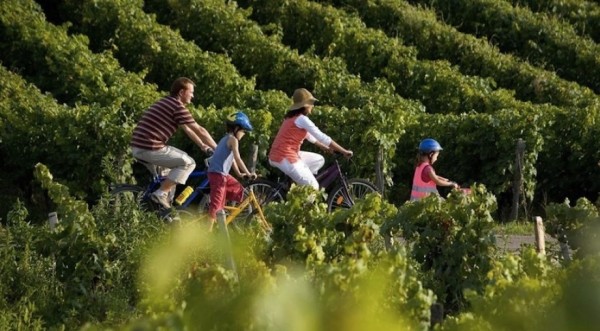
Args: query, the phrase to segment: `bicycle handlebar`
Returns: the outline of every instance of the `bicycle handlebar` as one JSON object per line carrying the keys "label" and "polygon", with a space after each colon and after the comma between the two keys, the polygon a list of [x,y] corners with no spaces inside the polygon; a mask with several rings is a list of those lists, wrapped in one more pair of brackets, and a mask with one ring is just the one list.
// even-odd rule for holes
{"label": "bicycle handlebar", "polygon": [[[339,159],[340,157],[344,157],[346,156],[342,153],[338,151],[332,151],[333,156],[334,154],[335,159]],[[351,159],[353,156],[353,155],[349,157],[346,159]]]}
{"label": "bicycle handlebar", "polygon": [[247,181],[252,181],[257,179],[258,177],[259,176],[255,174],[253,175],[248,175],[244,174],[241,176],[242,180]]}

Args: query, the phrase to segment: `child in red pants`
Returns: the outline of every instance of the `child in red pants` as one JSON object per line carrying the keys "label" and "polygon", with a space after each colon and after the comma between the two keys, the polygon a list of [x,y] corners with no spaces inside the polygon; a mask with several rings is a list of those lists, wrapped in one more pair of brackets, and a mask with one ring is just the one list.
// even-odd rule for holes
{"label": "child in red pants", "polygon": [[248,170],[240,156],[239,149],[239,140],[242,139],[246,132],[252,131],[253,128],[246,114],[242,112],[238,112],[228,116],[226,123],[227,129],[227,133],[218,143],[210,162],[208,169],[208,176],[210,187],[210,195],[209,214],[211,218],[211,230],[216,218],[216,214],[218,210],[223,209],[227,200],[239,202],[243,199],[243,186],[232,176],[229,173],[232,167],[238,177],[245,176],[253,178],[257,176]]}

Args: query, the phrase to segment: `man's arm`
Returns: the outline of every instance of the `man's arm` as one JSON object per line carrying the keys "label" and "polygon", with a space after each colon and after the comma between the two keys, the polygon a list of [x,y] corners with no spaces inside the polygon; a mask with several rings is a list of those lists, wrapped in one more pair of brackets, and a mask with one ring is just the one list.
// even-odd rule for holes
{"label": "man's arm", "polygon": [[[201,136],[197,134],[195,130],[193,128],[193,124],[182,124],[184,125],[180,125],[180,126],[187,136],[204,152],[206,152],[209,147],[215,149],[216,145],[215,143],[215,147],[210,146],[210,144],[205,143],[206,140]],[[207,135],[208,133],[206,130],[202,128],[206,133]],[[211,137],[212,144],[213,143],[214,145],[214,142]]]}
{"label": "man's arm", "polygon": [[216,143],[208,131],[204,128],[199,125],[195,122],[181,125],[180,126],[188,136],[197,145],[204,151],[207,148],[202,146],[205,145],[215,150],[217,144]]}

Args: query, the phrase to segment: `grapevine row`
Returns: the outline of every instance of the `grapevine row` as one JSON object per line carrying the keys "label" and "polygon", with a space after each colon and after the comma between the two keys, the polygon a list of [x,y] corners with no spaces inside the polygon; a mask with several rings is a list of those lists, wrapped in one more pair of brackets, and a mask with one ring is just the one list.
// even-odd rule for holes
{"label": "grapevine row", "polygon": [[393,86],[384,80],[380,80],[370,83],[363,83],[359,76],[349,74],[343,62],[335,58],[320,59],[312,54],[301,55],[281,43],[277,35],[269,36],[263,33],[260,26],[247,18],[248,13],[237,7],[234,2],[225,3],[217,0],[200,1],[196,0],[186,1],[165,1],[152,0],[145,2],[146,10],[157,15],[158,20],[179,29],[184,38],[192,40],[203,49],[216,52],[227,53],[238,70],[246,76],[255,76],[258,89],[278,89],[290,94],[298,87],[303,86],[316,92],[322,103],[340,107],[359,108],[369,104],[379,105],[383,111],[390,111],[399,108],[411,113],[421,112],[419,104],[402,99],[393,92]]}
{"label": "grapevine row", "polygon": [[597,101],[598,96],[589,89],[576,83],[562,79],[556,73],[539,68],[510,54],[504,54],[486,40],[458,31],[453,27],[439,21],[433,11],[419,6],[414,6],[404,1],[324,0],[320,1],[344,8],[348,11],[356,11],[367,26],[385,31],[388,36],[401,38],[404,43],[414,46],[419,52],[420,57],[432,59],[444,59],[458,66],[459,70],[465,74],[491,78],[501,87],[514,90],[515,98],[536,103],[551,103],[558,106],[568,106],[585,107]]}
{"label": "grapevine row", "polygon": [[444,17],[445,21],[464,32],[480,36],[485,36],[498,45],[502,52],[515,54],[538,66],[555,71],[563,78],[575,81],[588,87],[600,94],[600,58],[596,55],[600,53],[600,46],[589,39],[578,36],[571,25],[559,21],[554,18],[544,14],[534,14],[528,8],[520,7],[513,7],[507,0],[445,0],[441,1],[421,0],[413,0],[409,2],[432,6],[440,16]]}
{"label": "grapevine row", "polygon": [[[479,77],[465,76],[445,61],[430,61],[417,59],[414,50],[404,46],[395,38],[390,38],[380,31],[366,28],[359,19],[333,7],[307,1],[285,2],[250,0],[245,5],[252,5],[253,15],[261,24],[280,24],[284,34],[284,41],[301,50],[312,49],[321,56],[339,56],[345,60],[352,72],[368,78],[385,77],[390,81],[395,82],[397,92],[407,98],[421,100],[430,113],[494,112],[500,109],[532,107],[515,99],[510,91],[499,89],[495,91],[493,82]],[[320,34],[312,33],[315,28]]]}
{"label": "grapevine row", "polygon": [[514,6],[520,5],[529,7],[533,12],[540,12],[551,13],[559,18],[567,21],[577,30],[580,35],[591,37],[596,43],[600,43],[600,6],[597,2],[574,0],[510,0]]}
{"label": "grapevine row", "polygon": [[394,188],[396,195],[405,199],[409,197],[416,157],[415,147],[422,136],[433,136],[441,143],[444,149],[436,163],[436,168],[443,169],[444,173],[462,185],[468,186],[476,182],[483,184],[500,199],[501,209],[507,207],[507,197],[511,196],[510,192],[514,174],[514,152],[517,138],[525,141],[527,151],[523,166],[524,180],[524,191],[529,202],[534,197],[537,181],[537,161],[540,153],[544,152],[545,143],[544,136],[553,120],[554,116],[541,110],[527,110],[510,109],[498,111],[493,114],[473,113],[459,115],[451,114],[440,114],[424,115],[406,129],[406,134],[397,145],[398,164],[393,173],[396,184]]}
{"label": "grapevine row", "polygon": [[0,129],[2,140],[0,147],[0,156],[3,161],[2,179],[5,186],[12,189],[13,195],[6,202],[19,198],[26,202],[34,187],[32,183],[32,169],[36,163],[43,162],[55,170],[55,175],[68,184],[77,195],[86,196],[94,189],[102,191],[98,186],[108,179],[99,169],[103,161],[115,160],[118,156],[118,150],[128,143],[128,127],[106,115],[108,108],[95,105],[86,106],[80,105],[70,107],[59,103],[48,94],[44,94],[35,86],[27,82],[20,76],[0,65]]}
{"label": "grapevine row", "polygon": [[138,74],[126,72],[109,53],[95,54],[88,49],[88,38],[81,35],[69,36],[65,27],[56,26],[47,22],[41,9],[33,0],[8,0],[0,2],[0,28],[4,37],[0,43],[0,59],[5,66],[15,70],[22,76],[43,90],[51,93],[58,101],[73,105],[79,102],[109,107],[110,111],[122,114],[121,120],[139,112],[141,108],[159,96],[155,86],[143,82],[142,77]]}
{"label": "grapevine row", "polygon": [[153,17],[143,12],[142,7],[143,1],[74,1],[66,0],[59,3],[56,11],[62,15],[61,20],[71,21],[76,32],[86,35],[92,41],[90,48],[96,52],[111,50],[123,68],[129,71],[146,73],[145,79],[158,85],[161,90],[168,91],[173,80],[182,75],[194,79],[198,93],[198,102],[206,107],[214,103],[217,107],[232,106],[240,106],[254,92],[254,83],[240,75],[226,56],[202,51],[193,43],[185,40],[175,31],[165,26],[157,24]]}

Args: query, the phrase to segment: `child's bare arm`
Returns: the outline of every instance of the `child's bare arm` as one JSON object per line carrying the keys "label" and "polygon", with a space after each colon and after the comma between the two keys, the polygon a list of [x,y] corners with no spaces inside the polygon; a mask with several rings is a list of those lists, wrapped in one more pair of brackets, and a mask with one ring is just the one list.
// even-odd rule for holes
{"label": "child's bare arm", "polygon": [[232,162],[232,167],[236,176],[238,177],[242,177],[243,174],[241,173],[237,164],[237,162],[235,162],[235,159],[233,163]]}
{"label": "child's bare arm", "polygon": [[235,162],[233,164],[234,170],[238,169],[237,170],[237,175],[241,176],[246,175],[250,175],[250,172],[245,165],[245,164],[241,158],[239,151],[239,143],[237,139],[233,137],[230,137],[228,141],[229,146],[231,149],[233,153]]}
{"label": "child's bare arm", "polygon": [[435,171],[431,168],[430,172],[429,173],[429,177],[439,186],[451,186],[456,188],[460,188],[458,184],[443,177],[436,175]]}

